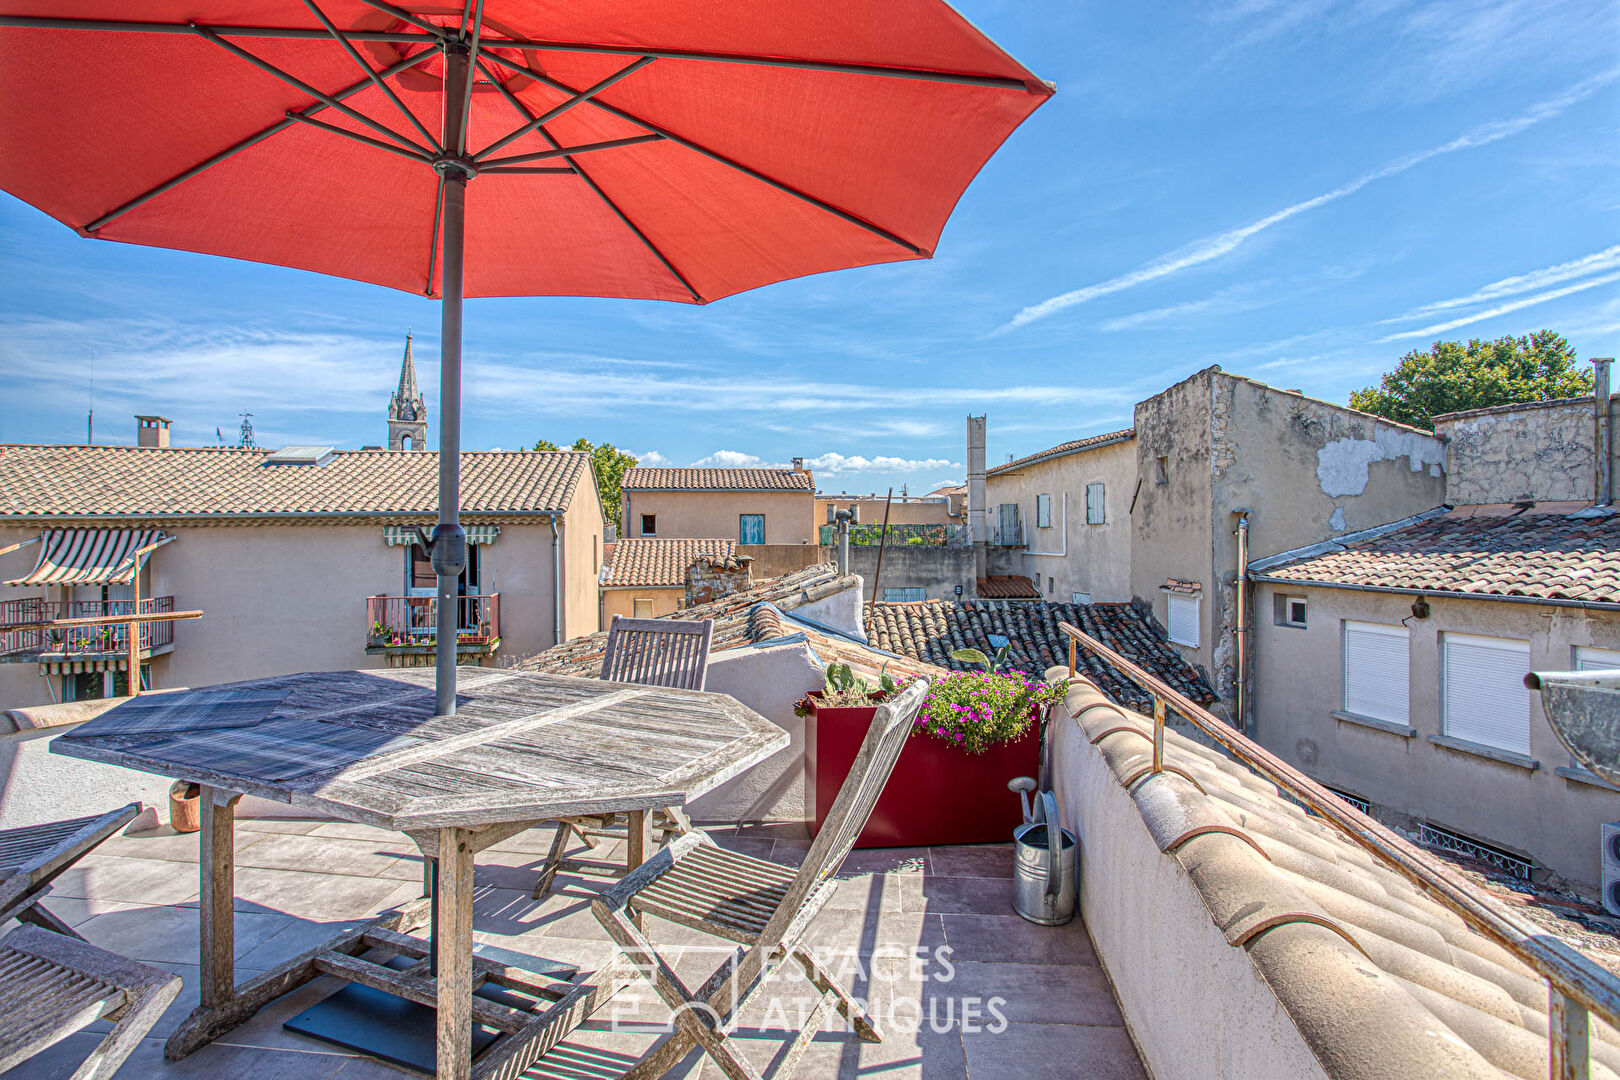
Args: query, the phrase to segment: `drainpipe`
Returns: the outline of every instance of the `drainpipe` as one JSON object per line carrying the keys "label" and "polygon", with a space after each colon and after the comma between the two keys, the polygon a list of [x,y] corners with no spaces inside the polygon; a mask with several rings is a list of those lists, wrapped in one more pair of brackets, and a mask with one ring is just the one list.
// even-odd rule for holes
{"label": "drainpipe", "polygon": [[1610,419],[1610,369],[1613,358],[1594,358],[1594,401],[1595,505],[1606,506],[1613,502],[1612,451],[1611,443],[1612,437]]}
{"label": "drainpipe", "polygon": [[1235,698],[1237,729],[1247,735],[1253,735],[1249,720],[1249,703],[1248,685],[1252,629],[1248,615],[1249,597],[1248,581],[1249,547],[1249,522],[1250,508],[1240,507],[1232,512],[1239,517],[1236,528],[1237,546],[1236,608],[1236,640],[1237,652]]}
{"label": "drainpipe", "polygon": [[552,537],[553,582],[554,602],[554,644],[560,644],[563,640],[562,632],[563,610],[563,581],[560,542],[560,533],[556,516],[552,515],[549,519]]}
{"label": "drainpipe", "polygon": [[840,510],[835,513],[837,541],[837,554],[836,561],[838,573],[840,577],[849,575],[849,528],[853,513],[849,510]]}

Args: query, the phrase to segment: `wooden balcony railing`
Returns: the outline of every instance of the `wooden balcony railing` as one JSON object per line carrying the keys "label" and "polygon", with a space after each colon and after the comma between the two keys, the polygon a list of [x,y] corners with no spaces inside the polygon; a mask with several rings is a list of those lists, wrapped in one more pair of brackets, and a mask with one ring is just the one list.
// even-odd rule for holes
{"label": "wooden balcony railing", "polygon": [[[367,648],[426,648],[436,645],[437,614],[438,602],[436,597],[378,596],[366,598]],[[490,646],[500,641],[499,594],[465,595],[458,598],[458,647]]]}
{"label": "wooden balcony railing", "polygon": [[[39,623],[68,619],[126,617],[137,614],[133,600],[112,601],[92,600],[63,602],[32,598],[0,601],[0,656],[37,654],[42,657],[80,657],[101,654],[127,655],[129,651],[129,627],[127,623],[99,626],[61,627],[41,627]],[[174,622],[143,622],[139,627],[139,644],[143,652],[172,645],[174,640]],[[141,599],[138,614],[145,615],[174,612],[174,597],[166,596]]]}

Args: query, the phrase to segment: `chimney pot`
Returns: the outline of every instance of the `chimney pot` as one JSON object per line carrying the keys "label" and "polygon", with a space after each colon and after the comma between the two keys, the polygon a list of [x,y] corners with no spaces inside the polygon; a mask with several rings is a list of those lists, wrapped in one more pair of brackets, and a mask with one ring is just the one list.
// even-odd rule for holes
{"label": "chimney pot", "polygon": [[171,443],[170,427],[173,420],[161,416],[137,415],[137,446],[148,448],[168,448]]}

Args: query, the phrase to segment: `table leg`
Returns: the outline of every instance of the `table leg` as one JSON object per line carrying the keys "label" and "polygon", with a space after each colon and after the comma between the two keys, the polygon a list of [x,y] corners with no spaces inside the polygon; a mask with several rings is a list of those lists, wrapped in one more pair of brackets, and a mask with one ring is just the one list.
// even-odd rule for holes
{"label": "table leg", "polygon": [[474,853],[468,829],[444,828],[439,830],[436,942],[438,957],[436,986],[437,1008],[437,1080],[470,1080],[472,1036]]}
{"label": "table leg", "polygon": [[200,882],[199,905],[200,927],[200,1007],[217,1008],[230,1002],[234,994],[234,810],[239,794],[203,785],[199,798],[201,819],[199,865]]}
{"label": "table leg", "polygon": [[[648,810],[634,810],[627,813],[627,842],[626,873],[631,873],[644,863],[653,850],[652,828],[655,812]],[[638,914],[631,914],[632,922],[640,929],[643,925],[642,917]]]}

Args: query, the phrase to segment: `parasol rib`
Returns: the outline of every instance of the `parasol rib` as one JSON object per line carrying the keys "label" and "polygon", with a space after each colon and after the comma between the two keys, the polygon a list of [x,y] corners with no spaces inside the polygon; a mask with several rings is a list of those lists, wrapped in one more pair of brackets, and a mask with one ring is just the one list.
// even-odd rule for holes
{"label": "parasol rib", "polygon": [[314,0],[303,0],[304,4],[316,17],[356,64],[409,122],[414,126],[430,146],[439,149],[436,139],[414,114],[404,104],[394,91],[372,68],[353,46],[350,40],[331,20]]}
{"label": "parasol rib", "polygon": [[[0,15],[0,27],[27,29],[61,29],[87,31],[190,35],[195,32],[191,23],[134,22],[126,21]],[[330,37],[325,31],[311,28],[205,25],[207,29],[225,37],[271,38],[297,40],[326,40]],[[410,32],[351,30],[346,33],[350,41],[439,44],[443,36]]]}
{"label": "parasol rib", "polygon": [[480,170],[520,164],[525,162],[551,159],[569,155],[631,146],[663,140],[665,136],[655,133],[576,145],[488,160],[481,163]]}
{"label": "parasol rib", "polygon": [[[632,112],[595,99],[591,104],[613,115],[658,134],[675,143],[766,184],[922,257],[931,256],[930,252],[865,219],[770,176],[725,155],[677,134]],[[490,59],[562,92],[577,93],[576,89],[545,74],[512,62],[494,53],[487,53]]]}
{"label": "parasol rib", "polygon": [[434,215],[430,233],[430,255],[426,278],[425,296],[432,296],[433,279],[437,264],[440,225],[443,208],[444,194],[444,178],[440,176],[438,181]]}
{"label": "parasol rib", "polygon": [[446,29],[405,10],[380,0],[358,0],[361,4],[383,13],[391,15],[400,20],[425,30],[436,39],[442,41],[450,36]]}
{"label": "parasol rib", "polygon": [[[465,155],[467,150],[467,136],[473,87],[473,80],[470,73],[470,65],[476,63],[479,55],[484,7],[484,0],[477,0],[472,10],[473,24],[469,54],[469,74],[460,107],[460,118],[458,144],[455,149],[456,155]],[[467,7],[464,3],[462,38],[466,38]]]}
{"label": "parasol rib", "polygon": [[[84,233],[92,233],[150,200],[157,197],[279,132],[294,126],[296,121],[283,119],[159,184],[101,216],[83,227]],[[424,51],[401,61],[378,73],[380,77],[386,78],[432,59],[435,54],[430,51]],[[361,81],[333,94],[338,99],[346,98],[369,86],[369,82]],[[298,115],[309,116],[329,108],[325,102],[317,102],[299,111]]]}
{"label": "parasol rib", "polygon": [[416,143],[407,137],[349,107],[336,98],[321,91],[246,50],[225,40],[218,35],[200,26],[195,26],[195,31],[199,36],[317,100],[323,102],[355,120],[389,137],[409,149],[430,157],[432,150]]}
{"label": "parasol rib", "polygon": [[336,126],[323,121],[314,119],[289,110],[286,115],[287,119],[329,132],[359,143],[411,160],[429,165],[433,164],[433,159],[425,154],[419,153],[354,132]]}
{"label": "parasol rib", "polygon": [[[507,135],[490,144],[473,156],[475,161],[480,161],[496,151],[578,105],[592,98],[597,94],[653,62],[653,57],[645,57],[608,76],[582,91],[570,91],[572,97],[541,114]],[[517,69],[533,77],[536,73],[517,64]],[[500,62],[500,57],[490,57]]]}
{"label": "parasol rib", "polygon": [[[602,189],[580,164],[569,158],[564,158],[569,167],[593,192],[685,289],[698,304],[707,303],[705,299],[657,246]],[[534,119],[529,110],[480,59],[478,67],[515,110],[528,121]],[[554,148],[560,146],[542,126],[535,130]]]}

